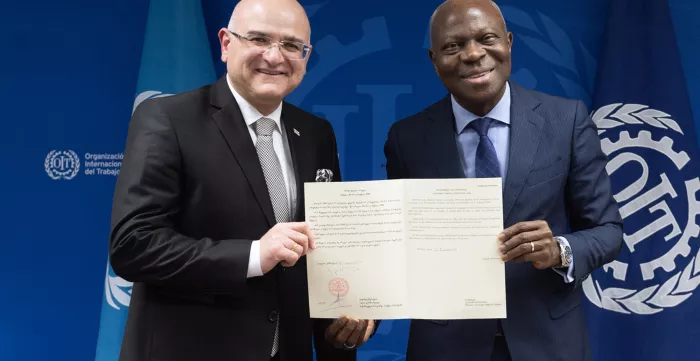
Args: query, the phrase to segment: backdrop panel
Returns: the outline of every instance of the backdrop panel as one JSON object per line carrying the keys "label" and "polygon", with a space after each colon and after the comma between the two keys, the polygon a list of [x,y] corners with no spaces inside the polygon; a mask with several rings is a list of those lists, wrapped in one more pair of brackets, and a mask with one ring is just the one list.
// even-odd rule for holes
{"label": "backdrop panel", "polygon": [[[0,38],[6,51],[0,59],[3,83],[0,159],[5,166],[0,180],[2,241],[0,256],[0,360],[95,360],[102,311],[113,302],[116,306],[128,304],[129,285],[106,278],[107,246],[112,193],[134,99],[145,90],[169,93],[185,90],[166,83],[144,85],[142,67],[150,2],[136,1],[109,2],[78,0],[60,4],[47,0],[7,4],[0,13]],[[643,158],[644,162],[630,161],[613,173],[618,194],[642,175],[643,163],[650,169],[647,182],[621,204],[627,204],[662,183],[665,172],[674,191],[645,203],[630,219],[626,235],[637,235],[634,253],[627,242],[620,259],[629,269],[623,278],[619,266],[592,275],[586,300],[596,361],[615,360],[623,356],[641,360],[692,360],[699,352],[698,339],[698,241],[693,232],[697,219],[691,197],[695,179],[700,100],[700,54],[697,27],[700,5],[696,0],[669,0],[670,22],[648,22],[620,40],[622,53],[611,54],[604,44],[613,37],[607,26],[624,20],[610,17],[610,0],[504,0],[499,2],[515,39],[513,47],[513,79],[522,85],[558,95],[583,99],[592,113],[607,105],[621,103],[598,118],[625,122],[613,116],[623,103],[646,106],[626,112],[642,123],[611,128],[600,136],[617,145],[624,130],[635,140],[646,130],[658,149],[665,136],[672,142],[673,155],[685,152],[689,160],[680,168],[669,157],[648,148],[610,149],[611,158],[626,153]],[[446,94],[427,56],[428,20],[439,1],[301,1],[311,18],[314,50],[304,82],[288,100],[331,121],[337,133],[343,173],[347,180],[384,179],[382,147],[388,129],[393,121],[419,110]],[[615,59],[625,58],[640,64],[651,53],[667,54],[674,43],[680,56],[672,63],[659,61],[647,72],[628,73],[614,83],[645,76],[662,67],[673,67],[685,82],[654,85],[687,100],[685,106],[630,96],[623,99],[601,93],[600,73]],[[361,360],[403,360],[409,321],[384,322],[375,338],[360,351]],[[215,77],[223,74],[216,32],[226,24],[235,0],[202,0],[201,6]],[[675,249],[683,249],[667,269],[656,267],[651,278],[641,268]],[[190,22],[177,22],[164,28],[161,38],[177,38],[194,31]],[[630,38],[649,39],[652,35],[668,42],[652,48],[652,41],[644,41],[641,50],[631,50]],[[653,234],[638,232],[658,219]],[[639,115],[649,108],[670,116]],[[644,121],[656,118],[665,128]],[[673,119],[681,132],[662,119]]]}

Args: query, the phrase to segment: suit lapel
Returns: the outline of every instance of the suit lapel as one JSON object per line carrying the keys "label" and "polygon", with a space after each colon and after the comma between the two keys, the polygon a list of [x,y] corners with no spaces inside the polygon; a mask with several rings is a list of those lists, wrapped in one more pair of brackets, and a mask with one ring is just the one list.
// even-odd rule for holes
{"label": "suit lapel", "polygon": [[430,124],[425,132],[426,151],[430,153],[438,173],[441,178],[464,178],[465,176],[461,163],[456,143],[456,136],[454,128],[454,115],[452,111],[450,97],[449,95],[428,108],[428,116],[431,120]]}
{"label": "suit lapel", "polygon": [[273,209],[263,172],[258,159],[257,152],[253,143],[239,107],[232,94],[224,76],[213,87],[211,94],[211,104],[217,109],[213,115],[213,118],[249,183],[256,199],[271,228],[276,222]]}
{"label": "suit lapel", "polygon": [[508,168],[504,190],[504,221],[507,219],[514,205],[524,186],[534,160],[542,135],[545,119],[533,110],[541,103],[526,90],[510,82],[512,96],[511,107],[511,118],[510,141]]}
{"label": "suit lapel", "polygon": [[303,128],[303,120],[300,115],[292,111],[291,108],[283,104],[281,120],[282,118],[288,142],[295,175],[295,188],[297,204],[293,217],[294,220],[300,219],[304,206],[303,191],[304,179],[306,175],[311,174],[313,170],[309,169],[310,165],[310,145],[313,139],[311,134],[306,134],[309,132]]}

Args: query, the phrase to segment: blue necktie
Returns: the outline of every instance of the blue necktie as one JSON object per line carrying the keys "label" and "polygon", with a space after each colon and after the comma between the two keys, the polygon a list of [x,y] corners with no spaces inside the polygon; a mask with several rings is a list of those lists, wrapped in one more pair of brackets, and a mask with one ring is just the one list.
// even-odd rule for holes
{"label": "blue necktie", "polygon": [[488,136],[488,129],[495,120],[487,117],[477,119],[471,122],[469,126],[476,131],[479,136],[479,143],[477,147],[475,159],[475,178],[496,177],[501,177],[500,166],[495,148]]}

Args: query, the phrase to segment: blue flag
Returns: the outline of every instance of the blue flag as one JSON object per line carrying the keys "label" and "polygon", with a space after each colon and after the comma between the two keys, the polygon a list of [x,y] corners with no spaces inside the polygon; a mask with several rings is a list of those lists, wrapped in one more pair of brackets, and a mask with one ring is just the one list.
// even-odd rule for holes
{"label": "blue flag", "polygon": [[[211,55],[200,0],[150,0],[148,19],[133,111],[141,102],[149,98],[166,96],[194,89],[215,81],[216,77]],[[98,340],[95,361],[114,361],[118,360],[131,294],[132,284],[115,275],[111,267],[107,264]]]}
{"label": "blue flag", "polygon": [[700,212],[700,185],[696,134],[667,0],[611,0],[593,99],[592,117],[597,126],[603,150],[610,158],[606,169],[611,176],[613,192],[624,221],[624,240],[621,252],[617,259],[591,275],[584,283],[590,334],[594,361],[630,360],[641,361],[674,360],[698,360],[700,332],[697,322],[700,318],[700,255],[698,216]]}

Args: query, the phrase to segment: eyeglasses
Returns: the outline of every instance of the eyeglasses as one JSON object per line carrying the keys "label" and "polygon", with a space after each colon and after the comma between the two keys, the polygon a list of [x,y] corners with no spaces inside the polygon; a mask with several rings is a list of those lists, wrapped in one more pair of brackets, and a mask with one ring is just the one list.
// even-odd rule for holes
{"label": "eyeglasses", "polygon": [[241,35],[229,30],[230,33],[237,38],[245,41],[252,46],[259,48],[261,53],[267,50],[277,43],[278,47],[282,56],[290,60],[305,60],[311,50],[311,46],[296,41],[284,40],[277,42],[264,35],[257,34],[245,36]]}

